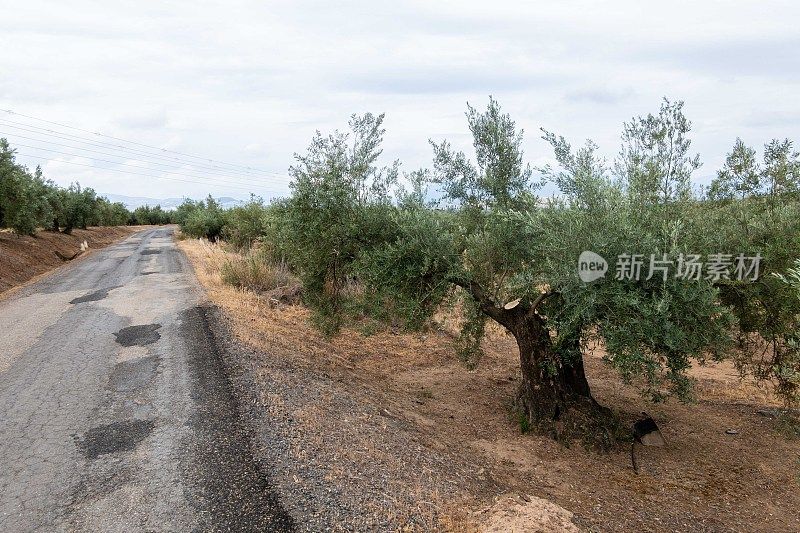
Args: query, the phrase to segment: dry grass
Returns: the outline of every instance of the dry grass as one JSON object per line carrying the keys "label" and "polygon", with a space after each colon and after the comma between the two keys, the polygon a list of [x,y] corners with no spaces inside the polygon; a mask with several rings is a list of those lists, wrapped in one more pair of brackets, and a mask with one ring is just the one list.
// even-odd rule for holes
{"label": "dry grass", "polygon": [[[350,329],[328,340],[309,325],[309,312],[302,305],[273,307],[259,294],[225,285],[220,276],[219,252],[195,241],[182,242],[211,298],[230,318],[238,339],[303,368],[323,371],[360,400],[377,406],[416,429],[418,441],[431,450],[443,450],[463,458],[487,483],[464,486],[471,491],[468,501],[454,505],[436,501],[430,524],[451,531],[470,531],[492,514],[496,500],[506,494],[528,494],[548,500],[574,513],[574,522],[587,529],[673,531],[677,530],[728,531],[753,530],[800,531],[800,480],[797,475],[800,441],[783,436],[778,420],[758,414],[759,410],[781,406],[769,392],[740,382],[732,364],[711,364],[691,370],[697,381],[698,405],[650,404],[600,361],[603,354],[599,347],[585,359],[591,385],[598,401],[615,409],[624,420],[632,420],[644,409],[658,420],[669,446],[640,451],[641,475],[632,473],[627,445],[601,455],[578,446],[566,448],[545,437],[521,434],[507,413],[518,379],[518,355],[514,340],[493,327],[483,345],[486,355],[475,370],[467,370],[454,354],[453,337],[458,321],[446,312],[438,317],[438,326],[423,334],[401,334],[388,328],[367,336]],[[314,434],[314,420],[333,413],[308,411],[304,431]],[[408,513],[425,513],[428,506],[422,504]],[[376,457],[387,453],[375,450]]]}
{"label": "dry grass", "polygon": [[297,283],[284,264],[270,264],[257,250],[250,250],[243,256],[235,256],[224,262],[221,268],[221,275],[224,282],[235,287],[250,289],[259,292],[264,292],[292,285]]}

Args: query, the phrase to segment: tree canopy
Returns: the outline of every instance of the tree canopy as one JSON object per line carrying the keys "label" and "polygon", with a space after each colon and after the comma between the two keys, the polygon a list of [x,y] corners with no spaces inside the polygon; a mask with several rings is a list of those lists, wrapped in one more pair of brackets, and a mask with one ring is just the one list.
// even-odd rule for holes
{"label": "tree canopy", "polygon": [[91,225],[124,225],[128,223],[137,223],[135,217],[119,202],[113,203],[103,197],[98,197],[94,189],[81,187],[79,183],[74,183],[65,189],[44,177],[41,168],[37,167],[33,172],[16,161],[15,154],[6,139],[0,138],[0,227],[10,227],[18,234],[27,235],[35,235],[37,228],[42,228],[69,233],[75,228],[83,229]]}
{"label": "tree canopy", "polygon": [[[621,152],[611,165],[598,156],[594,142],[575,148],[563,137],[543,131],[558,165],[535,172],[524,162],[523,133],[492,98],[484,111],[468,106],[466,117],[474,148],[473,156],[454,150],[449,142],[433,143],[433,166],[398,178],[398,165],[378,166],[383,136],[382,116],[353,116],[350,134],[316,135],[306,153],[296,157],[292,196],[284,205],[284,236],[293,268],[299,272],[317,320],[332,334],[352,312],[420,329],[446,299],[458,299],[466,315],[458,349],[468,363],[477,363],[486,320],[498,321],[518,342],[523,379],[516,408],[531,422],[567,434],[596,421],[605,426],[609,415],[592,399],[582,365],[588,346],[602,346],[607,362],[656,401],[673,394],[685,400],[691,399],[692,385],[686,374],[693,362],[735,357],[742,367],[778,381],[783,392],[796,395],[798,367],[795,332],[800,309],[797,297],[786,297],[788,284],[779,277],[800,254],[797,221],[797,157],[788,141],[772,141],[765,150],[763,171],[756,166],[754,152],[738,140],[706,197],[692,190],[691,178],[701,161],[691,151],[691,122],[683,115],[683,103],[664,100],[658,113],[633,119],[623,127]],[[577,276],[577,258],[588,250],[612,264],[609,274],[588,284]],[[753,260],[759,254],[761,273],[757,280],[734,280],[734,258]],[[774,351],[759,368],[743,343],[770,345]],[[717,270],[717,275],[686,276],[697,263],[695,256]],[[552,183],[559,192],[550,197],[538,194],[543,181]]]}

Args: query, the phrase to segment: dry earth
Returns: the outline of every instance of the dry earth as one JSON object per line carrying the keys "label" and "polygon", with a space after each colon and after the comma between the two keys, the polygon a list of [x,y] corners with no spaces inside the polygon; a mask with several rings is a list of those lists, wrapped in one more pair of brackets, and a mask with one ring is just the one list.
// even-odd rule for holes
{"label": "dry earth", "polygon": [[85,240],[89,246],[90,250],[102,248],[146,227],[136,227],[118,226],[120,227],[91,227],[85,230],[75,229],[71,235],[46,231],[39,231],[36,236],[20,236],[6,230],[0,231],[0,293],[25,283],[64,264],[54,252],[57,251],[63,255],[70,256],[79,251],[81,243]]}
{"label": "dry earth", "polygon": [[[632,471],[627,443],[603,455],[576,444],[568,448],[544,436],[523,435],[509,415],[509,403],[518,380],[517,350],[512,338],[494,329],[484,344],[486,355],[475,371],[466,369],[453,353],[454,320],[443,314],[426,334],[407,334],[389,329],[373,332],[369,323],[346,330],[332,339],[323,338],[308,322],[309,312],[302,306],[273,305],[265,296],[225,286],[218,271],[225,254],[219,247],[188,239],[180,245],[190,258],[212,301],[220,307],[239,343],[250,347],[257,378],[254,385],[266,420],[289,418],[292,423],[290,457],[301,464],[310,458],[332,484],[363,491],[382,504],[366,511],[382,516],[378,523],[387,529],[416,529],[510,531],[622,531],[800,531],[800,441],[780,430],[780,421],[770,414],[781,406],[768,392],[740,382],[734,369],[725,363],[693,369],[699,402],[691,406],[678,403],[649,404],[602,362],[600,349],[586,357],[592,390],[600,402],[615,409],[625,421],[632,421],[645,409],[659,422],[668,447],[644,449],[639,453],[640,476]],[[284,490],[305,491],[303,481],[291,467],[275,473]],[[379,493],[369,482],[382,479]],[[347,530],[348,516],[342,515],[340,525]],[[323,382],[324,387],[314,391],[307,388]]]}

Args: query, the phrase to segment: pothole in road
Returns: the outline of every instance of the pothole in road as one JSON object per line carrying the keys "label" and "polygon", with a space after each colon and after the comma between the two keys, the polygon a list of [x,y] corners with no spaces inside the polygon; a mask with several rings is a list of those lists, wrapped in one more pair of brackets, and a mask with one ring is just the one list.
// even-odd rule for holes
{"label": "pothole in road", "polygon": [[119,344],[126,347],[135,346],[142,346],[153,343],[160,339],[160,334],[156,331],[162,326],[156,322],[155,324],[150,324],[131,326],[122,329],[115,333],[116,341]]}
{"label": "pothole in road", "polygon": [[152,420],[125,420],[89,429],[77,444],[80,451],[87,458],[92,460],[102,455],[122,451],[132,451],[154,428],[156,423]]}
{"label": "pothole in road", "polygon": [[145,347],[133,346],[119,349],[115,359],[116,363],[120,363],[128,361],[136,360],[144,358],[148,356],[148,349]]}
{"label": "pothole in road", "polygon": [[134,391],[143,388],[148,385],[155,374],[158,366],[158,358],[152,356],[133,360],[120,362],[115,367],[111,373],[109,379],[109,386],[118,392],[125,392]]}
{"label": "pothole in road", "polygon": [[107,297],[109,292],[114,289],[121,287],[119,286],[107,287],[109,288],[100,289],[94,292],[84,296],[76,298],[70,301],[71,304],[75,304],[87,302],[98,301],[103,299]]}
{"label": "pothole in road", "polygon": [[140,252],[140,255],[149,255],[160,254],[162,250],[158,249],[147,249]]}

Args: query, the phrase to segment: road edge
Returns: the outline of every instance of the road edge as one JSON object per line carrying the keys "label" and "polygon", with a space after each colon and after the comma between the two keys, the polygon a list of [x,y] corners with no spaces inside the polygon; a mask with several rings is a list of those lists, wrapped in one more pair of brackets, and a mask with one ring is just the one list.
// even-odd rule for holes
{"label": "road edge", "polygon": [[36,275],[22,283],[0,292],[0,303],[17,294],[21,291],[51,276],[64,271],[72,266],[79,264],[96,252],[117,244],[133,236],[142,232],[151,230],[159,226],[137,226],[137,229],[103,246],[92,248],[81,254],[71,261],[67,261],[51,269]]}

